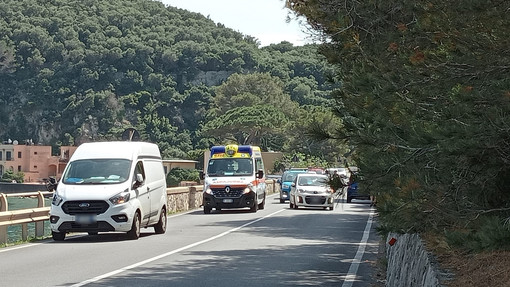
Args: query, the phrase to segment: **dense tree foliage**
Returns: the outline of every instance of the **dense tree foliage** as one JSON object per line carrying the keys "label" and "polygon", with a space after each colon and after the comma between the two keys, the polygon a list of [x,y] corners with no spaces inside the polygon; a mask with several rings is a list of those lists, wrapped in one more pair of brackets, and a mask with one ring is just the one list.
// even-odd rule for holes
{"label": "dense tree foliage", "polygon": [[199,171],[194,169],[173,168],[167,175],[166,182],[168,187],[174,187],[179,186],[179,184],[183,181],[200,182],[199,173]]}
{"label": "dense tree foliage", "polygon": [[365,179],[364,186],[377,196],[383,227],[403,232],[432,230],[446,230],[447,237],[479,240],[482,236],[491,248],[508,248],[509,225],[510,209],[510,144],[510,96],[509,59],[510,1],[474,0],[442,1],[438,0],[417,1],[316,1],[287,0],[287,4],[299,15],[305,15],[310,23],[327,42],[321,50],[331,63],[337,65],[337,77],[343,86],[333,93],[338,111],[346,128],[330,136],[345,140],[356,147],[356,156]]}
{"label": "dense tree foliage", "polygon": [[[314,45],[295,47],[288,41],[260,48],[256,39],[215,23],[202,15],[166,6],[160,2],[147,0],[51,0],[7,0],[0,2],[0,138],[31,139],[38,143],[56,145],[78,144],[89,141],[118,139],[124,129],[134,127],[139,131],[142,139],[158,143],[165,158],[184,158],[210,146],[231,140],[241,143],[260,144],[266,149],[281,150],[288,146],[289,137],[282,137],[282,128],[297,119],[295,110],[303,106],[330,106],[332,102],[329,93],[333,86],[327,79],[332,70]],[[242,81],[244,85],[236,88],[234,84]]]}

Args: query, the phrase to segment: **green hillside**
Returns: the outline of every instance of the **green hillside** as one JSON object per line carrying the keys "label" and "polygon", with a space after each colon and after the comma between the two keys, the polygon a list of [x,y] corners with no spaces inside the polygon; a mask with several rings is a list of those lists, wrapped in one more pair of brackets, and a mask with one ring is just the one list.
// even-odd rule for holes
{"label": "green hillside", "polygon": [[[319,143],[312,148],[295,141],[289,130],[311,126],[314,118],[328,117],[331,100],[328,93],[333,87],[328,80],[331,68],[313,45],[295,47],[287,41],[259,49],[256,39],[215,23],[202,15],[171,7],[165,7],[162,3],[148,0],[52,0],[8,0],[0,2],[0,139],[31,139],[37,143],[52,145],[75,145],[89,141],[118,139],[122,131],[130,127],[137,128],[143,139],[158,143],[167,158],[186,158],[191,151],[207,148],[212,144],[238,140],[262,145],[263,149],[302,151],[313,154],[339,154],[338,147],[325,143]],[[226,114],[238,114],[234,118],[212,125],[208,123]],[[279,102],[270,111],[260,105]],[[238,86],[242,82],[257,82],[260,86],[250,85]],[[238,118],[255,117],[255,122],[244,119],[239,123]],[[234,80],[227,81],[231,75],[237,75]],[[240,129],[232,132],[232,127],[238,125]],[[234,110],[243,107],[245,111]]]}

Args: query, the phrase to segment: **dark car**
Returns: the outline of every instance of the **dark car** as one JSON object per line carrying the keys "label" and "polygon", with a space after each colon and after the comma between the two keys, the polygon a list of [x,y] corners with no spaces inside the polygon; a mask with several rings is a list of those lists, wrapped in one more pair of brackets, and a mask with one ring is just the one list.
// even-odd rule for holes
{"label": "dark car", "polygon": [[354,199],[370,200],[370,196],[371,195],[367,194],[360,193],[359,189],[359,185],[358,182],[354,181],[348,186],[347,193],[347,203],[349,203]]}

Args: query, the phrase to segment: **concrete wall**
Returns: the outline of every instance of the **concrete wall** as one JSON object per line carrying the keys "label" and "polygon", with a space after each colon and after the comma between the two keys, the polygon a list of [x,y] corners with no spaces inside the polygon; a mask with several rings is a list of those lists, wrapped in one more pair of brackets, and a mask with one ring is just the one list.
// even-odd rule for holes
{"label": "concrete wall", "polygon": [[42,184],[28,184],[8,183],[0,183],[0,193],[13,193],[28,192],[43,191],[47,191],[46,185]]}
{"label": "concrete wall", "polygon": [[[431,287],[442,286],[439,279],[441,274],[438,266],[434,258],[426,249],[419,235],[415,234],[402,234],[390,233],[387,238],[386,244],[387,266],[387,271],[386,286],[391,287]],[[388,244],[392,239],[396,240],[393,245]]]}

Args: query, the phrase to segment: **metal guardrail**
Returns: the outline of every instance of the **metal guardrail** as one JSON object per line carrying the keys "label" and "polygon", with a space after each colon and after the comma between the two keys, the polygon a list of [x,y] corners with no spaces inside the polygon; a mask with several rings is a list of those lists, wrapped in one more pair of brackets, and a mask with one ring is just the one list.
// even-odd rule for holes
{"label": "metal guardrail", "polygon": [[[50,207],[45,207],[45,203],[44,199],[45,195],[48,196],[54,193],[47,191],[43,192],[37,192],[9,193],[10,194],[0,193],[0,244],[4,244],[7,243],[7,227],[13,225],[22,224],[22,240],[28,240],[28,223],[35,223],[35,236],[40,237],[44,235],[44,221],[49,220],[49,215]],[[36,197],[38,200],[37,207],[17,210],[9,211],[7,197]]]}

